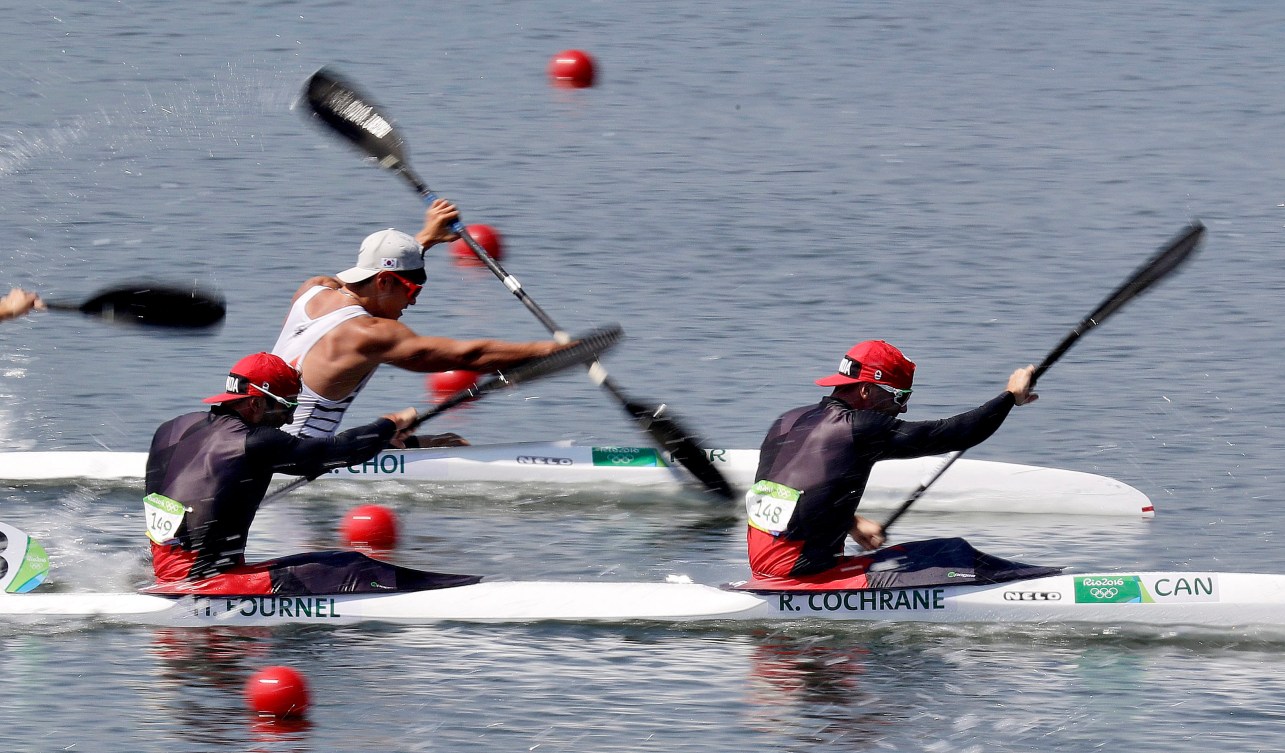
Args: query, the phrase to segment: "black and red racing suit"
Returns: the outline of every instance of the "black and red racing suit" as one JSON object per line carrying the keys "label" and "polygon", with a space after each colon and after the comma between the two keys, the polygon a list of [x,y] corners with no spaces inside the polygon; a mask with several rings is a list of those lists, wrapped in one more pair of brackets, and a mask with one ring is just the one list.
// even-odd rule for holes
{"label": "black and red racing suit", "polygon": [[298,438],[270,426],[251,426],[233,411],[217,407],[209,411],[184,414],[161,425],[154,435],[146,466],[145,495],[158,494],[182,505],[183,517],[169,540],[151,543],[154,573],[159,584],[147,590],[160,593],[251,594],[291,595],[419,590],[478,582],[481,578],[423,572],[399,567],[350,551],[313,552],[247,565],[244,555],[249,530],[274,473],[315,476],[333,468],[364,462],[377,454],[396,433],[396,424],[385,418],[327,438]]}
{"label": "black and red racing suit", "polygon": [[874,464],[880,460],[917,457],[967,449],[985,440],[997,430],[1015,404],[1013,394],[1007,391],[976,409],[945,419],[917,422],[905,421],[880,412],[853,409],[840,400],[829,395],[815,405],[796,408],[777,418],[763,441],[755,481],[770,481],[800,493],[785,528],[775,534],[749,525],[747,534],[751,569],[756,575],[784,577],[815,576],[837,566],[843,559],[844,544]]}

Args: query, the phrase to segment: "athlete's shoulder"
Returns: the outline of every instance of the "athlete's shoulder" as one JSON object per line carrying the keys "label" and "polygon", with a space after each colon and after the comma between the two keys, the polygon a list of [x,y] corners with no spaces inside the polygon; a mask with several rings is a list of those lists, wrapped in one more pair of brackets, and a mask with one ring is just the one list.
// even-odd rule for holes
{"label": "athlete's shoulder", "polygon": [[349,319],[336,327],[337,330],[342,328],[344,341],[374,345],[393,345],[417,337],[416,333],[407,326],[396,320],[379,317],[371,315]]}
{"label": "athlete's shoulder", "polygon": [[209,410],[197,410],[188,412],[172,418],[164,422],[161,426],[164,427],[179,425],[189,425],[198,421],[209,418]]}
{"label": "athlete's shoulder", "polygon": [[792,432],[801,427],[800,421],[804,421],[802,426],[809,426],[815,424],[815,419],[807,420],[808,416],[815,416],[818,410],[823,409],[821,404],[811,404],[793,408],[779,415],[773,422],[766,437],[768,440]]}
{"label": "athlete's shoulder", "polygon": [[824,408],[823,404],[814,403],[793,408],[780,415],[777,420],[779,423],[790,424],[794,423],[799,417],[816,412]]}
{"label": "athlete's shoulder", "polygon": [[247,455],[258,456],[267,454],[271,460],[275,460],[278,454],[288,449],[299,442],[298,438],[279,428],[265,425],[251,426],[242,422],[245,439],[245,447]]}
{"label": "athlete's shoulder", "polygon": [[896,422],[895,418],[877,411],[854,408],[841,400],[827,395],[813,409],[831,422],[858,425],[882,426],[890,422]]}
{"label": "athlete's shoulder", "polygon": [[208,416],[208,411],[194,411],[177,416],[166,421],[159,425],[154,433],[154,441],[164,441],[166,437],[176,434],[180,435],[189,427],[203,420]]}
{"label": "athlete's shoulder", "polygon": [[878,411],[847,408],[842,414],[844,421],[850,424],[856,433],[885,433],[895,430],[902,422],[897,417]]}
{"label": "athlete's shoulder", "polygon": [[292,297],[292,303],[296,302],[303,295],[314,288],[321,287],[337,290],[341,285],[340,281],[333,277],[327,276],[314,276],[306,280],[301,284]]}

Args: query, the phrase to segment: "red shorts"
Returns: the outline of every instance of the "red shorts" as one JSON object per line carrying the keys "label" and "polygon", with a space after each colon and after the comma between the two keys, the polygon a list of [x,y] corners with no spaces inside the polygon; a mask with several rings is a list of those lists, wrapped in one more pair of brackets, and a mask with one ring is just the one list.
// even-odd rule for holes
{"label": "red shorts", "polygon": [[754,578],[751,582],[755,588],[784,588],[823,585],[838,588],[867,588],[866,573],[871,560],[869,555],[843,556],[837,558],[834,566],[821,572],[803,576],[794,576],[790,574],[802,551],[805,542],[776,537],[750,526],[747,535],[750,565]]}
{"label": "red shorts", "polygon": [[148,593],[171,595],[298,595],[356,593],[386,593],[392,591],[415,591],[469,585],[482,580],[479,576],[438,573],[415,570],[380,561],[356,551],[321,551],[286,556],[255,564],[239,563],[215,575],[195,580],[187,578],[196,555],[175,546],[160,546],[153,543],[153,564],[158,583],[144,590]]}
{"label": "red shorts", "polygon": [[163,546],[152,542],[153,565],[157,583],[143,590],[147,593],[171,595],[266,595],[274,593],[270,573],[270,563],[251,565],[243,564],[235,566],[217,575],[199,580],[188,580],[187,576],[195,560],[195,554],[176,546]]}

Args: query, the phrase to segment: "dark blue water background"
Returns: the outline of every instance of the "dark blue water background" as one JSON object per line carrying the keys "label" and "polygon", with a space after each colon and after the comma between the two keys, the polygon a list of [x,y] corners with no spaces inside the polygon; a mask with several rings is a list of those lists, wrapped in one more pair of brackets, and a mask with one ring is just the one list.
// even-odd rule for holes
{"label": "dark blue water background", "polygon": [[[630,394],[666,402],[717,446],[754,447],[776,414],[818,397],[812,384],[854,341],[879,336],[899,344],[919,365],[911,418],[951,414],[991,397],[1014,367],[1036,361],[1151,252],[1197,217],[1209,227],[1208,247],[1189,269],[1085,338],[1041,383],[1042,401],[1019,411],[974,457],[1101,472],[1143,489],[1161,510],[1154,521],[910,515],[900,536],[961,534],[994,554],[1079,567],[1282,572],[1280,351],[1285,103],[1281,90],[1285,10],[1266,3],[743,3],[275,3],[194,5],[131,2],[11,4],[0,41],[0,251],[8,258],[4,283],[75,301],[114,281],[155,277],[213,285],[228,294],[228,323],[214,336],[173,336],[124,330],[57,313],[0,326],[0,443],[7,449],[145,449],[153,427],[219,389],[232,361],[271,345],[291,292],[304,277],[348,267],[364,234],[389,225],[414,230],[421,208],[407,188],[305,122],[291,106],[306,75],[327,63],[365,84],[399,121],[416,168],[471,221],[495,225],[507,241],[506,265],[566,328],[621,321],[630,337],[605,363]],[[1267,636],[1053,628],[526,626],[181,632],[71,624],[52,632],[0,629],[0,724],[9,750],[839,751],[1248,750],[1278,748],[1285,680],[1280,642]],[[509,577],[731,580],[743,575],[742,523],[687,499],[640,495],[356,486],[311,490],[263,514],[253,543],[261,556],[333,544],[335,520],[354,502],[380,500],[399,511],[408,532],[400,562]],[[57,484],[5,490],[2,516],[46,541],[63,589],[127,589],[145,573],[135,487]],[[555,438],[631,443],[642,440],[610,400],[574,373],[446,415],[436,425],[479,442]],[[426,334],[537,339],[544,331],[487,272],[453,267],[444,249],[430,259],[430,284],[406,322]],[[242,709],[239,688],[251,671],[276,662],[303,668],[314,686],[311,726],[294,732],[255,727]],[[363,419],[423,398],[422,376],[382,370],[352,411]],[[551,89],[543,71],[553,53],[572,46],[592,51],[601,69],[595,89]]]}

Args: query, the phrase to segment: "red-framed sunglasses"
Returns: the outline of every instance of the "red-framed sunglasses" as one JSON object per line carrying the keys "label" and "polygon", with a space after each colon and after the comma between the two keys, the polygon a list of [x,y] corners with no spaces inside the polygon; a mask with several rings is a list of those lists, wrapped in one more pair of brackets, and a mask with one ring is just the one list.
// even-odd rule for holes
{"label": "red-framed sunglasses", "polygon": [[387,272],[405,286],[408,292],[408,297],[412,300],[416,299],[418,295],[422,290],[424,286],[407,279],[396,272]]}

